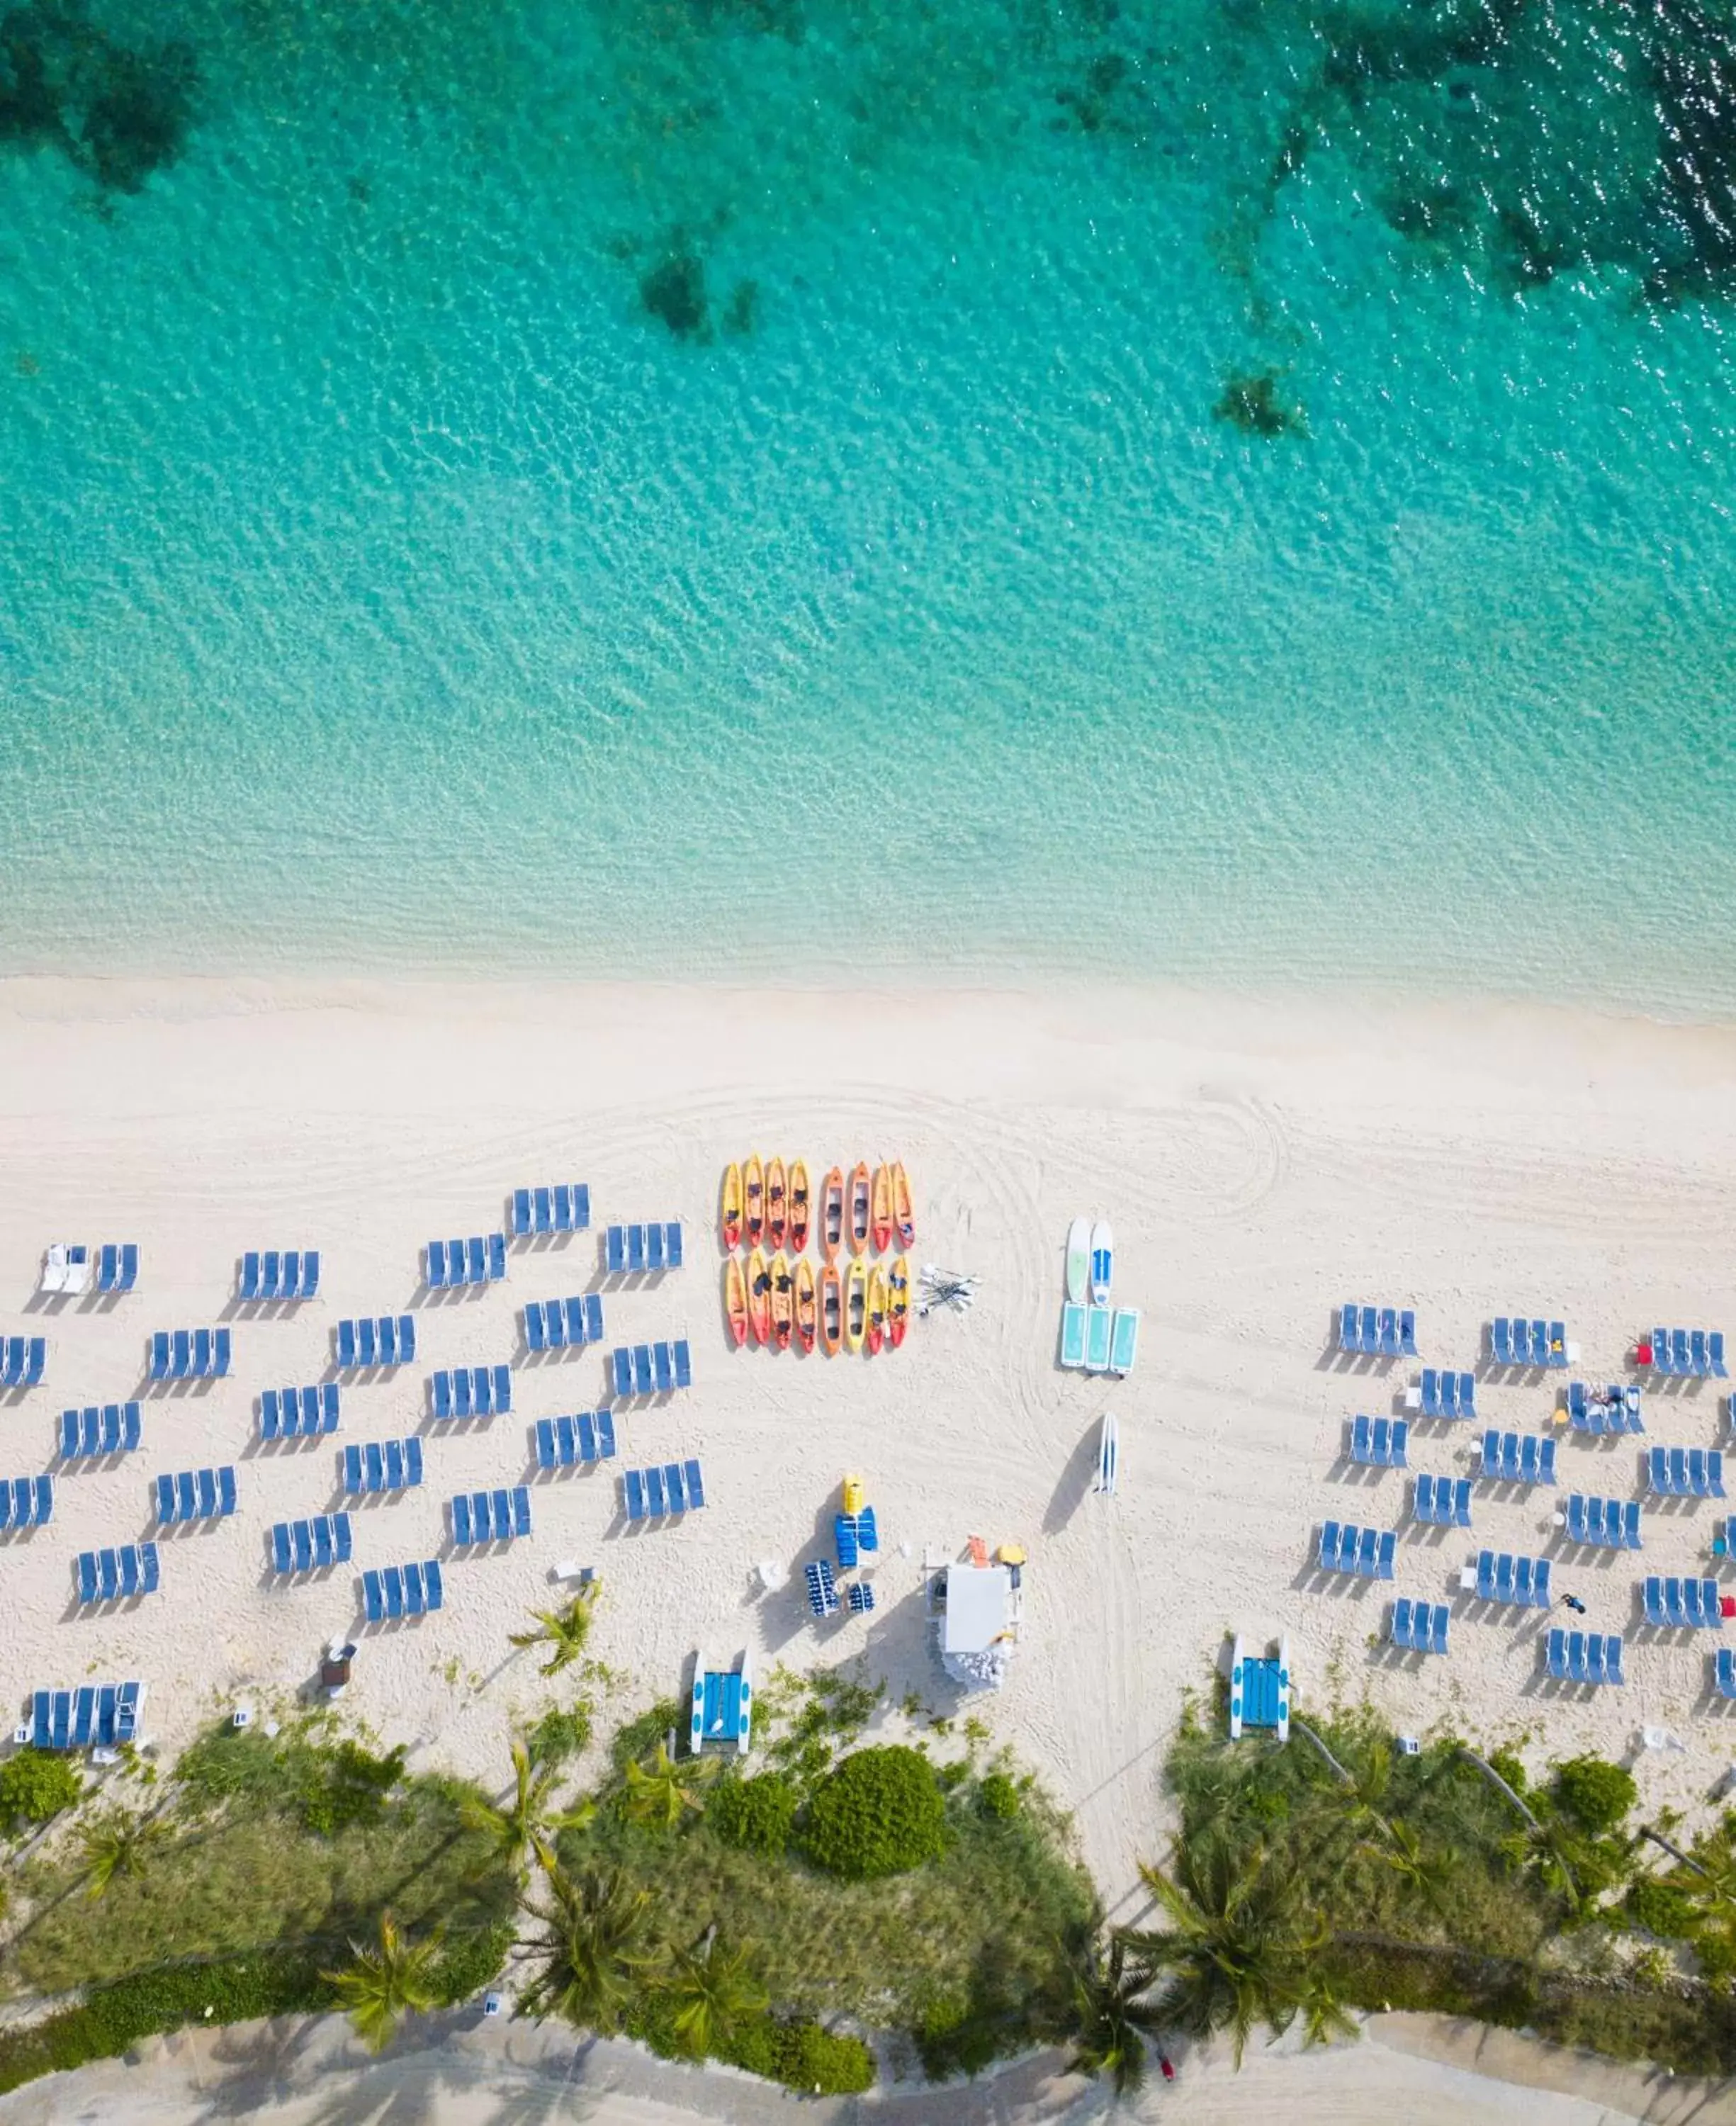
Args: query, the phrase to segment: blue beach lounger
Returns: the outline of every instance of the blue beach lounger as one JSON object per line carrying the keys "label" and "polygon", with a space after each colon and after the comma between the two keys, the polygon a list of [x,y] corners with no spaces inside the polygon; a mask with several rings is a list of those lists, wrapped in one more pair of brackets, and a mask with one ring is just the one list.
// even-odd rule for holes
{"label": "blue beach lounger", "polygon": [[[696,1458],[688,1458],[683,1465],[686,1481],[689,1509],[702,1509],[705,1503],[701,1464]],[[872,1544],[864,1543],[863,1547],[874,1548]],[[859,1519],[859,1541],[861,1536]]]}
{"label": "blue beach lounger", "polygon": [[515,1189],[511,1198],[510,1231],[512,1238],[528,1237],[532,1231],[531,1192],[527,1187]]}
{"label": "blue beach lounger", "polygon": [[626,1514],[630,1522],[646,1519],[647,1510],[644,1481],[640,1472],[635,1469],[625,1471],[622,1478]]}
{"label": "blue beach lounger", "polygon": [[1361,1349],[1360,1319],[1359,1309],[1356,1305],[1347,1303],[1340,1308],[1339,1348],[1341,1351],[1352,1354],[1359,1353]]}

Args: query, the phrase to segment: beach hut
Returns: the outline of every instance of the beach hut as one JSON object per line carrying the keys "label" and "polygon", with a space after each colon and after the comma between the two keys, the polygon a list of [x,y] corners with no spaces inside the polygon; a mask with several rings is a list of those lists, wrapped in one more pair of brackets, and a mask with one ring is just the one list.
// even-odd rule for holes
{"label": "beach hut", "polygon": [[1246,1727],[1272,1731],[1280,1744],[1287,1741],[1290,1699],[1290,1676],[1287,1638],[1280,1637],[1276,1655],[1256,1656],[1245,1653],[1242,1637],[1238,1634],[1232,1642],[1229,1700],[1229,1733],[1232,1740],[1240,1739]]}
{"label": "beach hut", "polygon": [[937,1633],[941,1664],[950,1679],[968,1689],[998,1689],[1004,1683],[1017,1637],[1021,1606],[1015,1567],[1005,1562],[951,1561],[935,1577],[932,1597],[937,1611]]}

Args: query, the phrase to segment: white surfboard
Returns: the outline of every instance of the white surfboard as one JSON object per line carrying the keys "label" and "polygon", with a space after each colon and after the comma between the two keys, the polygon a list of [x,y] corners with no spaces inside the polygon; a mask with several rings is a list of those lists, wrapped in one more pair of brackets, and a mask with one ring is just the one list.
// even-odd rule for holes
{"label": "white surfboard", "polygon": [[1114,1260],[1113,1240],[1111,1228],[1106,1221],[1100,1221],[1092,1226],[1090,1235],[1090,1275],[1092,1301],[1100,1305],[1107,1302],[1112,1287]]}
{"label": "white surfboard", "polygon": [[1092,1224],[1087,1218],[1081,1217],[1074,1218],[1068,1229],[1066,1254],[1066,1291],[1068,1300],[1078,1305],[1086,1302],[1089,1279]]}

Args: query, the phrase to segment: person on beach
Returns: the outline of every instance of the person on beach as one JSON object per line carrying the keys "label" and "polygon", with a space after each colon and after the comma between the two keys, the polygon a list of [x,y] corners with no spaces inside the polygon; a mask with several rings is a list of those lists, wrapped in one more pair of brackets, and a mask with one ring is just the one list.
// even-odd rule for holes
{"label": "person on beach", "polygon": [[1576,1596],[1570,1593],[1564,1593],[1562,1597],[1563,1603],[1574,1613],[1580,1615],[1587,1613],[1586,1605]]}

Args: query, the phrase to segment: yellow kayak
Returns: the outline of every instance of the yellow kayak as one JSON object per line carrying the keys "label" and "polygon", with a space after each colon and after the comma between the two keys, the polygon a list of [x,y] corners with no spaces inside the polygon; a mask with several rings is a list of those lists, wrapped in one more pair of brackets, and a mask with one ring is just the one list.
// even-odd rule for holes
{"label": "yellow kayak", "polygon": [[863,1346],[867,1325],[867,1278],[866,1264],[861,1256],[852,1256],[847,1265],[844,1280],[844,1330],[846,1344],[851,1353],[859,1353]]}
{"label": "yellow kayak", "polygon": [[887,1331],[889,1294],[885,1271],[880,1264],[875,1263],[869,1274],[866,1297],[867,1316],[866,1339],[870,1353],[877,1354],[881,1349]]}

